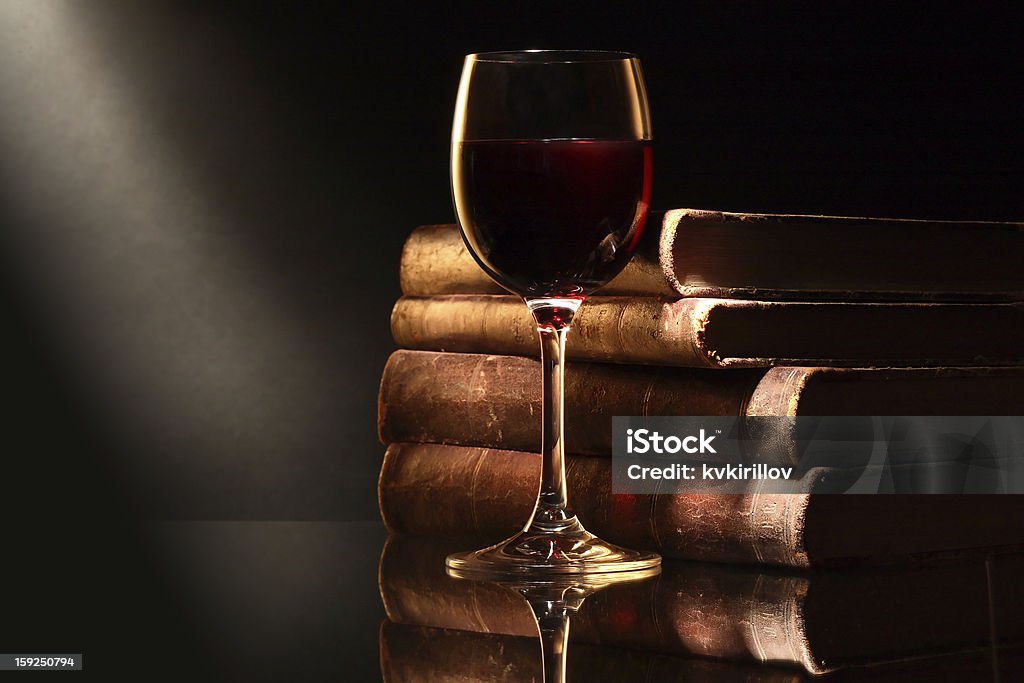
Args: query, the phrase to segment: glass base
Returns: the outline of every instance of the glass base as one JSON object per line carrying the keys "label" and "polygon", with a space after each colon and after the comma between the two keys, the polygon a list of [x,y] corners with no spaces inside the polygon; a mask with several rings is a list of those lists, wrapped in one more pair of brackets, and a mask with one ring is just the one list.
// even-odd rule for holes
{"label": "glass base", "polygon": [[498,544],[479,550],[451,554],[446,559],[446,566],[462,574],[473,574],[493,576],[524,575],[532,576],[555,575],[578,575],[617,572],[632,572],[659,567],[662,559],[657,553],[626,549],[604,541],[590,533],[573,517],[550,529],[535,525]]}

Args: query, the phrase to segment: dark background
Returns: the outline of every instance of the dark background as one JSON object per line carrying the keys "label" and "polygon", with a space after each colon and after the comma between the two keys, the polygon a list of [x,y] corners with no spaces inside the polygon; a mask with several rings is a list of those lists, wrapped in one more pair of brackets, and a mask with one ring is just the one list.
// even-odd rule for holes
{"label": "dark background", "polygon": [[[936,3],[906,3],[870,11],[862,2],[772,6],[776,3],[360,3],[68,2],[0,1],[0,305],[3,317],[4,394],[2,500],[5,542],[21,548],[5,561],[21,601],[5,610],[25,645],[58,631],[73,645],[102,604],[141,642],[140,624],[180,635],[194,630],[193,616],[176,611],[163,554],[138,528],[139,520],[375,520],[375,476],[382,452],[375,435],[376,382],[391,347],[388,325],[402,240],[416,224],[453,221],[446,171],[450,117],[464,53],[525,47],[635,50],[643,59],[656,134],[654,207],[935,218],[1024,219],[1020,17],[991,7],[945,11]],[[40,616],[35,589],[73,575],[73,586],[44,600],[64,617]]]}

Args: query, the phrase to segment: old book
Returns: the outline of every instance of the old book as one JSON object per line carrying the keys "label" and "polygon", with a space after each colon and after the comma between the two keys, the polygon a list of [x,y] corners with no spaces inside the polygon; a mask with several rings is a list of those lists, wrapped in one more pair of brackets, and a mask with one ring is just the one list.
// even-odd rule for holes
{"label": "old book", "polygon": [[[813,674],[946,651],[1015,643],[1024,639],[1024,591],[1018,590],[1024,555],[1012,553],[930,565],[850,571],[784,573],[754,567],[666,560],[659,576],[647,581],[614,585],[590,595],[572,618],[570,637],[575,641],[675,655],[796,665]],[[530,608],[520,595],[496,583],[451,579],[444,570],[444,556],[466,547],[470,540],[391,536],[384,546],[378,572],[379,588],[388,620],[400,623],[483,633],[535,636],[538,631]]]}
{"label": "old book", "polygon": [[[724,372],[687,368],[668,368],[573,362],[566,371],[566,444],[574,454],[603,455],[611,454],[611,418],[616,415],[657,416],[686,415],[702,416],[985,415],[1024,415],[1024,368],[856,369],[792,367]],[[538,361],[520,357],[398,350],[391,356],[384,370],[379,393],[379,429],[382,442],[435,442],[528,451],[540,448],[541,372]]]}
{"label": "old book", "polygon": [[[710,482],[701,493],[678,494],[668,481],[657,495],[614,495],[611,491],[611,459],[569,455],[567,473],[572,507],[588,530],[609,541],[628,547],[657,550],[666,557],[807,567],[900,562],[916,557],[1024,545],[1024,497],[1013,495],[810,495],[815,491],[830,490],[838,473],[814,469],[792,485],[792,492],[765,492],[755,482],[742,494],[720,494]],[[390,531],[417,535],[476,534],[498,539],[518,531],[532,510],[540,474],[539,454],[445,445],[399,443],[387,447],[377,485],[381,517]]]}
{"label": "old book", "polygon": [[[700,681],[710,683],[798,683],[806,681],[847,682],[870,680],[880,683],[907,683],[923,681],[1019,680],[1024,671],[1024,656],[1020,647],[978,648],[942,653],[870,666],[844,669],[822,675],[780,666],[766,666],[660,654],[572,641],[566,651],[566,676],[568,681],[654,681],[668,683]],[[437,681],[500,681],[504,683],[539,683],[543,681],[540,645],[536,637],[471,632],[401,624],[384,621],[379,634],[381,672],[384,683],[433,683]]]}
{"label": "old book", "polygon": [[[660,226],[653,215],[635,257],[621,274],[600,291],[605,295],[630,295],[815,300],[946,301],[1024,300],[1024,271],[1019,266],[1024,250],[1024,223],[932,221],[751,214],[681,209],[667,212]],[[504,293],[473,261],[455,225],[433,225],[417,228],[406,241],[401,260],[402,293],[413,296]]]}
{"label": "old book", "polygon": [[[622,363],[721,368],[762,367],[776,365],[811,365],[877,367],[897,366],[1024,365],[1024,303],[984,304],[842,303],[776,302],[694,298],[667,301],[654,298],[596,297],[587,302],[577,313],[569,337],[569,353],[573,359]],[[392,337],[401,348],[529,356],[539,356],[536,326],[526,306],[518,297],[454,295],[433,297],[402,297],[394,307],[391,320]]]}
{"label": "old book", "polygon": [[[409,296],[429,296],[451,294],[507,294],[506,290],[489,278],[467,250],[457,225],[442,225],[427,225],[416,228],[407,239],[403,248],[400,264],[400,282],[402,294]],[[656,228],[659,217],[652,214],[639,251],[622,272],[601,290],[601,294],[676,297],[675,292],[663,274],[657,258],[658,237]]]}

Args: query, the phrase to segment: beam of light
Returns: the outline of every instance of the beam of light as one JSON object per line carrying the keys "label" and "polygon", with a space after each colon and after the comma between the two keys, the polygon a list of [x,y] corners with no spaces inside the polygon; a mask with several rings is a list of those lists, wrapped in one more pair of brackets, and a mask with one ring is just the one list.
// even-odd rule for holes
{"label": "beam of light", "polygon": [[[131,452],[154,430],[171,436],[165,463],[173,461],[175,447],[220,452],[235,461],[180,458],[197,478],[226,466],[254,486],[272,489],[280,471],[244,459],[266,459],[268,450],[290,448],[289,439],[313,427],[314,416],[274,398],[296,358],[308,357],[318,341],[298,328],[285,298],[252,264],[237,236],[247,227],[235,225],[201,183],[196,158],[186,158],[137,94],[140,84],[127,63],[146,47],[130,40],[128,49],[102,41],[82,18],[82,4],[47,0],[6,0],[0,3],[0,194],[9,197],[6,211],[16,218],[1,228],[0,244],[54,337],[115,434],[125,436],[117,465],[138,480],[160,476],[144,463],[151,454]],[[290,423],[289,431],[248,430],[271,419]],[[300,365],[295,371],[311,377],[317,369]]]}

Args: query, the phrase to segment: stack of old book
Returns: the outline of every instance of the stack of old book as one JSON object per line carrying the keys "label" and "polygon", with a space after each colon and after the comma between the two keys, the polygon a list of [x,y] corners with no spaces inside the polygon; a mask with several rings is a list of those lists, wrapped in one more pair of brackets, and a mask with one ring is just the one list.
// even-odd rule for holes
{"label": "stack of old book", "polygon": [[[610,472],[612,415],[910,415],[1023,415],[1024,406],[1024,224],[753,215],[675,209],[650,226],[639,252],[623,273],[579,310],[569,337],[566,411],[570,502],[588,530],[628,547],[656,549],[667,557],[808,567],[877,563],[984,552],[1024,544],[1024,506],[1016,495],[814,496],[811,478],[802,493],[612,495]],[[422,535],[478,533],[495,539],[516,532],[528,516],[538,487],[541,383],[535,326],[524,303],[494,285],[469,256],[454,225],[418,227],[407,241],[401,260],[402,296],[392,314],[392,332],[398,347],[384,370],[379,399],[379,433],[387,448],[378,485],[381,514],[390,531]]]}

